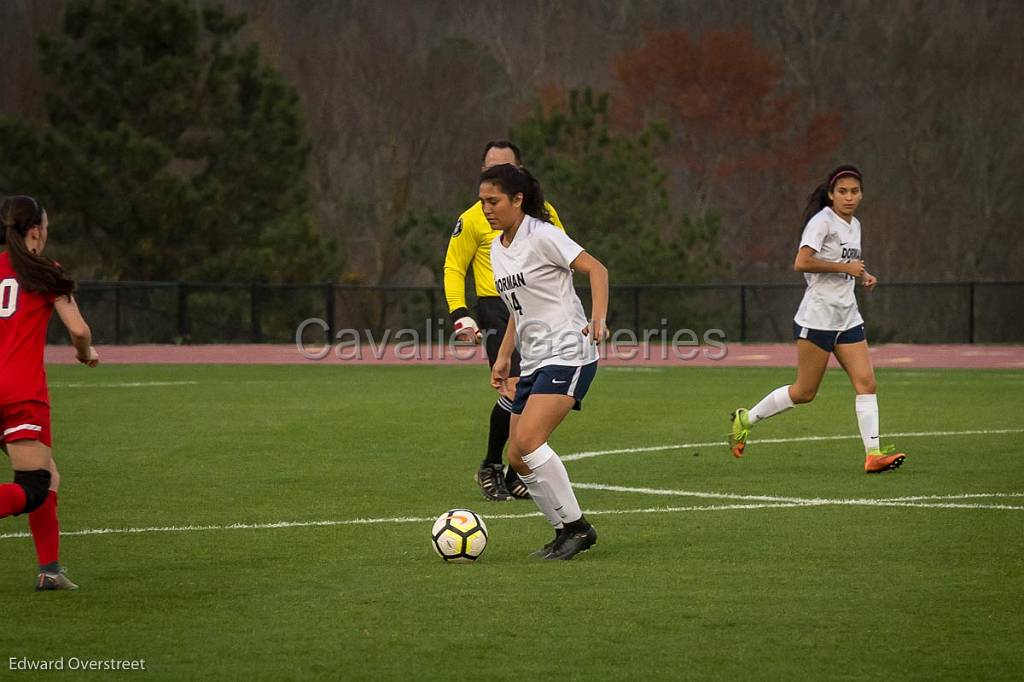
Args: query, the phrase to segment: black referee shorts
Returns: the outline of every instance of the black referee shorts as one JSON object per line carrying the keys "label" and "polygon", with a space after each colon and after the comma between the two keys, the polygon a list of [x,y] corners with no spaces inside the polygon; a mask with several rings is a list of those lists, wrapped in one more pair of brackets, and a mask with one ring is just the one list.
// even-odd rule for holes
{"label": "black referee shorts", "polygon": [[[477,322],[484,337],[484,342],[490,366],[494,364],[509,321],[509,311],[503,300],[499,297],[480,297],[477,302]],[[520,376],[520,356],[518,351],[514,351],[512,356],[510,376],[515,377]]]}

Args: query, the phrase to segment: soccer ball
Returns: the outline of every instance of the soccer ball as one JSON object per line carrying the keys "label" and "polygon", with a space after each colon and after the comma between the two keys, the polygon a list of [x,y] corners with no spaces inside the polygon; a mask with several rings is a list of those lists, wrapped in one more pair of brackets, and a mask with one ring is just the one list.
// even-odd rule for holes
{"label": "soccer ball", "polygon": [[452,509],[441,515],[433,525],[431,533],[433,547],[439,556],[447,562],[466,563],[474,561],[483,553],[488,541],[488,532],[484,521],[475,513],[466,509]]}

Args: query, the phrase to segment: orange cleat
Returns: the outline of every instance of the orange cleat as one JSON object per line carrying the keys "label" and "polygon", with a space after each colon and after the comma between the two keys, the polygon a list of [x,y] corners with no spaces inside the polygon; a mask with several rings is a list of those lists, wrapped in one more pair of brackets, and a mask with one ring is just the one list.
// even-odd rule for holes
{"label": "orange cleat", "polygon": [[891,470],[895,470],[901,466],[906,456],[904,453],[894,453],[892,454],[870,454],[866,455],[864,468],[866,473],[880,473]]}

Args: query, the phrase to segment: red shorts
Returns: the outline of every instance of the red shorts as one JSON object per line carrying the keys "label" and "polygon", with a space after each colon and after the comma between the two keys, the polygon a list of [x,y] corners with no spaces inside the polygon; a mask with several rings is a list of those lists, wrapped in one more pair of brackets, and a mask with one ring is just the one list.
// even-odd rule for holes
{"label": "red shorts", "polygon": [[48,404],[38,401],[24,401],[0,406],[0,441],[7,443],[23,439],[38,440],[48,447],[52,447],[50,408]]}

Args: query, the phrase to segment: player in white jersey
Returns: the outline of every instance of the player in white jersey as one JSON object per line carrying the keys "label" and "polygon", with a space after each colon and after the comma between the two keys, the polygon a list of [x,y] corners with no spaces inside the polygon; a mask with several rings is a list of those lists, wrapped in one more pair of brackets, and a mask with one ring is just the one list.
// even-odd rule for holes
{"label": "player in white jersey", "polygon": [[[496,288],[511,314],[492,372],[491,385],[512,401],[508,460],[528,489],[531,497],[555,529],[555,538],[532,555],[555,560],[568,560],[596,543],[597,533],[584,517],[563,463],[548,443],[549,436],[573,408],[577,411],[597,371],[597,344],[607,336],[608,270],[567,235],[549,223],[539,183],[524,169],[506,163],[486,170],[481,176],[479,197],[487,220],[503,233],[492,242],[491,259]],[[592,294],[592,317],[589,322],[573,286],[573,271],[589,275]],[[517,347],[521,356],[521,375],[517,382],[509,379],[512,353]]]}
{"label": "player in white jersey", "polygon": [[861,224],[854,216],[862,198],[862,175],[855,166],[844,165],[833,170],[826,181],[811,194],[804,218],[805,224],[793,269],[806,275],[807,289],[794,319],[794,337],[797,343],[798,363],[796,383],[775,389],[750,409],[740,408],[731,414],[730,445],[735,458],[743,455],[751,426],[762,420],[814,399],[832,353],[849,376],[856,393],[855,410],[865,451],[865,473],[878,473],[899,468],[906,456],[902,453],[883,453],[879,446],[879,414],[876,392],[876,382],[866,340],[864,323],[857,306],[855,287],[858,281],[869,290],[876,286],[878,279],[867,271],[861,256]]}
{"label": "player in white jersey", "polygon": [[[491,243],[499,233],[487,221],[479,201],[475,200],[472,206],[460,215],[447,248],[444,266],[444,289],[456,336],[463,342],[484,344],[490,366],[494,362],[509,319],[509,312],[494,286],[494,278],[490,263]],[[528,491],[512,467],[505,469],[502,463],[510,427],[511,401],[499,395],[490,412],[486,455],[475,475],[475,481],[486,499],[493,501],[528,498]],[[491,140],[484,148],[481,171],[499,164],[523,165],[518,146],[507,140]],[[477,298],[475,320],[467,306],[466,295],[467,274],[471,270]],[[552,223],[561,228],[561,223],[553,206],[546,204]],[[513,354],[511,376],[519,376],[519,357]]]}

